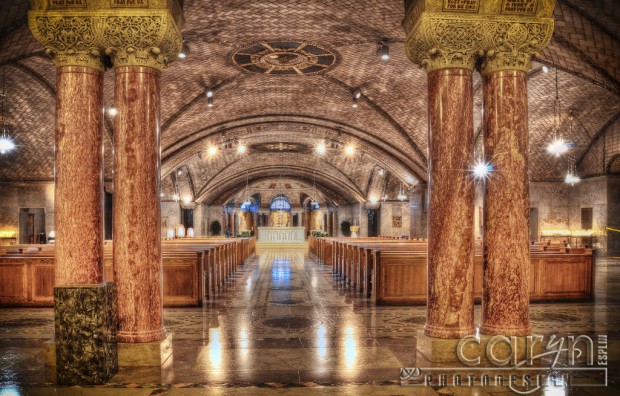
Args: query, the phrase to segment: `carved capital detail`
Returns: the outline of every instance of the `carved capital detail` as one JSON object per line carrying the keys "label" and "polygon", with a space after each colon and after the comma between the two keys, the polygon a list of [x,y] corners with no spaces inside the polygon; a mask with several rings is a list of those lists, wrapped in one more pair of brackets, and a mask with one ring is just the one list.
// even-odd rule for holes
{"label": "carved capital detail", "polygon": [[504,18],[486,22],[484,27],[486,56],[481,67],[481,73],[490,73],[503,70],[518,70],[527,72],[530,68],[532,58],[545,48],[551,39],[554,27],[553,18],[542,18],[529,20]]}
{"label": "carved capital detail", "polygon": [[519,3],[512,0],[505,0],[494,2],[472,2],[452,0],[414,0],[408,10],[402,25],[406,32],[405,51],[411,61],[425,68],[428,72],[439,69],[454,68],[465,68],[471,70],[482,61],[481,72],[486,73],[503,70],[518,70],[527,71],[531,66],[531,59],[546,47],[552,36],[554,24],[551,14],[556,0],[540,0],[539,2]]}
{"label": "carved capital detail", "polygon": [[182,43],[180,33],[167,13],[151,13],[151,15],[136,15],[110,16],[102,18],[102,27],[106,50],[106,54],[110,55],[115,67],[135,65],[152,67],[161,70],[165,69],[169,63],[176,59],[178,53],[181,49]]}
{"label": "carved capital detail", "polygon": [[84,66],[103,70],[103,66],[98,34],[98,18],[80,15],[67,16],[56,13],[45,13],[29,12],[29,23],[30,29],[34,36],[45,48],[46,53],[50,56],[57,67],[64,66]]}
{"label": "carved capital detail", "polygon": [[144,7],[120,8],[113,8],[110,2],[97,0],[92,2],[84,3],[83,9],[67,8],[50,10],[48,4],[44,1],[34,10],[29,12],[29,25],[34,36],[46,49],[47,53],[52,57],[56,66],[77,65],[103,69],[102,54],[109,55],[115,67],[133,65],[146,66],[162,70],[175,60],[182,47],[181,29],[183,22],[183,16],[177,0],[151,0],[151,8],[146,1]]}
{"label": "carved capital detail", "polygon": [[478,32],[482,31],[483,24],[482,20],[467,17],[427,13],[422,13],[418,22],[408,34],[405,43],[406,54],[412,62],[422,66],[429,72],[434,70],[450,68],[462,68],[473,70],[482,48],[483,38]]}

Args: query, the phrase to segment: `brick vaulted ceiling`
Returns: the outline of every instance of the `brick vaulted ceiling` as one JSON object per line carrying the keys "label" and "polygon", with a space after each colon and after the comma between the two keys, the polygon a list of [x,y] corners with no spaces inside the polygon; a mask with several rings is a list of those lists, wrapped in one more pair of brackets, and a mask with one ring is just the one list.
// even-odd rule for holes
{"label": "brick vaulted ceiling", "polygon": [[[336,204],[361,202],[371,195],[385,195],[394,200],[401,183],[411,184],[413,179],[426,180],[428,132],[425,72],[406,59],[403,47],[404,33],[400,24],[405,14],[402,0],[205,1],[184,0],[186,23],[182,34],[191,52],[186,59],[175,62],[163,73],[161,106],[162,190],[170,196],[183,182],[179,170],[189,179],[183,188],[200,201],[220,204],[241,194],[249,178],[251,185],[265,188],[270,178],[286,177],[300,192],[315,183],[324,198]],[[563,124],[570,110],[574,114],[573,131],[565,130],[564,137],[574,144],[570,154],[578,163],[583,176],[605,173],[620,152],[620,5],[614,0],[558,0],[554,14],[556,26],[552,41],[529,72],[530,143],[531,181],[562,179],[568,162],[548,155],[546,149],[554,118],[555,72],[542,73],[542,66],[557,67]],[[23,0],[0,1],[0,64],[5,67],[10,119],[19,149],[0,158],[0,181],[53,180],[55,70],[28,30],[26,18],[29,3]],[[482,97],[480,76],[474,75],[476,136],[479,149]],[[106,118],[105,148],[106,178],[111,178],[111,147],[114,120]],[[288,55],[270,58],[270,46],[259,43],[278,43],[282,47],[299,48],[310,57]],[[382,62],[376,54],[377,43],[384,38],[390,42],[390,61]],[[105,104],[113,105],[113,70],[106,71]],[[326,155],[317,158],[313,148],[321,141],[329,142]],[[215,144],[226,144],[215,157],[208,156],[206,148]],[[342,146],[354,144],[357,153],[349,157],[343,155]],[[350,107],[355,90],[362,93],[357,109]],[[207,107],[206,89],[214,91],[214,107]],[[240,157],[234,149],[240,143],[248,146],[248,152]],[[297,69],[276,67],[281,59]],[[306,62],[315,54],[320,61]]]}

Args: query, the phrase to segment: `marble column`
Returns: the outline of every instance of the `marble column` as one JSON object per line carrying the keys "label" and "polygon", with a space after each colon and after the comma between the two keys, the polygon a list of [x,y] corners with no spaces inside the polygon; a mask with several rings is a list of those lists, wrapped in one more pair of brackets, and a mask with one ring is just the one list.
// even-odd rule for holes
{"label": "marble column", "polygon": [[529,271],[530,267],[529,244],[528,135],[527,84],[525,71],[502,70],[483,74],[484,126],[484,145],[485,157],[494,169],[485,184],[483,226],[484,230],[484,254],[482,318],[481,332],[487,334],[499,334],[509,336],[521,336],[530,334],[529,313]]}
{"label": "marble column", "polygon": [[166,333],[163,325],[162,276],[160,223],[160,139],[160,70],[145,66],[123,66],[115,68],[116,76],[115,100],[117,115],[115,121],[114,154],[114,207],[113,211],[114,231],[114,272],[118,296],[118,340],[124,342],[149,342],[163,339]]}
{"label": "marble column", "polygon": [[103,235],[102,206],[103,184],[102,176],[103,116],[103,70],[84,66],[62,66],[57,68],[56,133],[55,167],[55,222],[56,240],[55,255],[56,263],[55,270],[56,286],[75,284],[93,284],[103,281]]}
{"label": "marble column", "polygon": [[425,335],[440,338],[457,338],[474,333],[473,286],[473,214],[474,186],[468,171],[473,161],[473,109],[472,70],[453,68],[435,70],[428,73],[429,133],[429,184],[428,267],[428,290],[427,319],[424,330]]}

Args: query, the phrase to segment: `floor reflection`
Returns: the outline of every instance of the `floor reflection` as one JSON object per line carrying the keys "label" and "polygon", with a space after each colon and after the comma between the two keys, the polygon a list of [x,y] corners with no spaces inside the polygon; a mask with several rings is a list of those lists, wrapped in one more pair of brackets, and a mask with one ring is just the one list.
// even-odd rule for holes
{"label": "floor reflection", "polygon": [[[424,326],[425,307],[376,307],[367,299],[345,287],[330,269],[305,256],[304,251],[284,252],[266,251],[239,270],[226,289],[209,299],[203,308],[165,309],[166,328],[173,333],[174,359],[172,370],[166,378],[171,383],[237,386],[276,384],[299,391],[298,386],[350,384],[381,384],[385,386],[398,383],[399,367],[422,367],[431,364],[416,354],[416,332]],[[594,303],[532,304],[531,315],[534,332],[541,334],[608,334],[612,349],[610,368],[616,367],[620,358],[616,344],[619,327],[620,261],[599,260],[596,273],[597,295]],[[49,309],[2,309],[0,313],[0,381],[1,396],[17,390],[12,384],[29,384],[46,382],[42,351],[43,343],[53,335],[53,312]],[[162,384],[162,371],[125,369],[112,379],[111,384]],[[581,394],[562,387],[546,387],[545,395]],[[618,381],[618,373],[610,370],[610,382]],[[407,394],[403,388],[397,387],[395,394]],[[215,387],[214,394],[230,394]],[[480,320],[479,305],[476,309],[476,321]],[[480,394],[488,394],[482,390],[475,390]]]}

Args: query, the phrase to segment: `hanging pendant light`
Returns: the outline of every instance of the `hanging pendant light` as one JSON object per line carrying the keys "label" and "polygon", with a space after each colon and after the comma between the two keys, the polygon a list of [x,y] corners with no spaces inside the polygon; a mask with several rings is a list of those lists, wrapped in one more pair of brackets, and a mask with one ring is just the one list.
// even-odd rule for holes
{"label": "hanging pendant light", "polygon": [[556,77],[555,86],[556,96],[554,104],[554,119],[553,138],[551,142],[547,147],[547,150],[549,153],[558,157],[564,154],[568,151],[570,147],[568,143],[564,141],[560,129],[561,113],[559,97],[558,90],[558,70],[556,67]]}
{"label": "hanging pendant light", "polygon": [[580,178],[576,175],[576,166],[574,160],[575,159],[571,157],[569,160],[567,173],[565,178],[565,182],[572,185],[579,182]]}
{"label": "hanging pendant light", "polygon": [[4,155],[5,154],[11,151],[16,147],[14,142],[10,135],[10,130],[8,122],[8,98],[6,93],[5,84],[6,77],[5,76],[5,66],[3,66],[3,70],[2,91],[0,101],[0,115],[1,119],[0,132],[0,154]]}
{"label": "hanging pendant light", "polygon": [[404,193],[404,190],[403,183],[401,183],[399,193],[397,197],[400,201],[404,201],[407,197]]}

